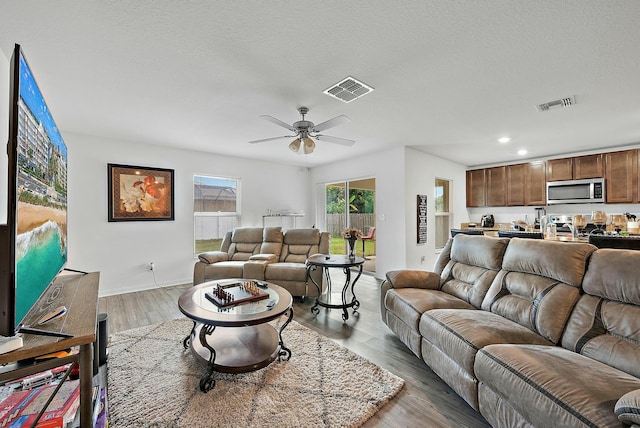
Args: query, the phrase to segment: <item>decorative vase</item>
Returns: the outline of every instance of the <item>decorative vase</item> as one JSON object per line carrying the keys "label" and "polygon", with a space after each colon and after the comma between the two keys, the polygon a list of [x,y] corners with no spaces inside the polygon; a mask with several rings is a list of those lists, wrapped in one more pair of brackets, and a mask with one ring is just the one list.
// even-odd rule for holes
{"label": "decorative vase", "polygon": [[348,255],[351,260],[355,259],[354,248],[355,250],[355,244],[357,240],[357,238],[353,237],[349,238],[348,237],[349,251],[349,255]]}

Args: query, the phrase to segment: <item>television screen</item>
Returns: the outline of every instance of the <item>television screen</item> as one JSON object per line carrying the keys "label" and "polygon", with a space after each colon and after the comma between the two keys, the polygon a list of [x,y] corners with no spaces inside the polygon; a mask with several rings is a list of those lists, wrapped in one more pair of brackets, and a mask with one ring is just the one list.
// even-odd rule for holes
{"label": "television screen", "polygon": [[17,67],[12,76],[17,76],[17,92],[18,96],[10,107],[13,120],[18,122],[10,126],[9,147],[9,162],[15,164],[9,166],[9,173],[15,176],[9,178],[9,186],[15,185],[8,193],[10,198],[8,218],[9,234],[13,233],[15,258],[15,307],[14,326],[17,326],[67,262],[67,149],[19,45],[15,46],[13,67]]}

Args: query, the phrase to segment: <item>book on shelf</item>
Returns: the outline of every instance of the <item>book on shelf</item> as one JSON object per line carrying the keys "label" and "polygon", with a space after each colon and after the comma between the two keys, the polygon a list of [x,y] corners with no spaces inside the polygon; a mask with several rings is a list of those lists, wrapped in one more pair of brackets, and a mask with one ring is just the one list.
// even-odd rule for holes
{"label": "book on shelf", "polygon": [[[18,391],[13,393],[0,403],[0,426],[14,428],[31,426],[58,384],[51,384],[28,390]],[[35,426],[39,428],[65,428],[69,422],[73,420],[79,406],[80,390],[78,380],[65,381]]]}
{"label": "book on shelf", "polygon": [[97,402],[98,404],[94,410],[93,428],[108,428],[108,414],[107,407],[108,409],[107,401],[106,388],[102,387],[99,392],[99,396]]}

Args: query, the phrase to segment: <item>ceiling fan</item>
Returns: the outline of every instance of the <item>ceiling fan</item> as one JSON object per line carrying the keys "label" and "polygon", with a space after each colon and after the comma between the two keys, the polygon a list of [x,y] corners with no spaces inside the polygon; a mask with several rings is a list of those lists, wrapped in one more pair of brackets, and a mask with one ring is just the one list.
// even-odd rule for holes
{"label": "ceiling fan", "polygon": [[352,121],[349,117],[342,115],[338,116],[316,125],[312,122],[305,120],[305,116],[309,110],[307,107],[299,107],[298,111],[302,117],[301,121],[297,121],[290,125],[270,115],[261,115],[260,117],[268,121],[285,128],[294,133],[294,135],[289,135],[251,141],[248,143],[258,143],[287,138],[296,138],[289,145],[289,149],[297,153],[302,145],[304,154],[308,154],[312,153],[316,146],[313,139],[349,146],[353,145],[356,142],[353,140],[325,135],[318,133],[341,124]]}

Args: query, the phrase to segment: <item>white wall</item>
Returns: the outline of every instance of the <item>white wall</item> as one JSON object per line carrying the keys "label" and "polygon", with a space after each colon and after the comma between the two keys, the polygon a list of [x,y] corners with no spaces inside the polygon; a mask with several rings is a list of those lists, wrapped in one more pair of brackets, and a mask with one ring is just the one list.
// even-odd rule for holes
{"label": "white wall", "polygon": [[[375,211],[377,215],[376,222],[376,277],[383,278],[386,271],[404,266],[404,202],[403,198],[404,174],[404,148],[400,147],[358,158],[356,162],[349,160],[313,168],[311,172],[311,181],[314,185],[316,195],[315,200],[322,201],[323,197],[320,193],[324,191],[324,184],[332,182],[353,180],[374,177],[376,182],[376,204]],[[322,229],[325,225],[319,225]]]}
{"label": "white wall", "polygon": [[[434,236],[430,233],[426,245],[416,244],[416,194],[429,194],[428,224],[432,226],[435,222],[434,187],[436,177],[452,180],[453,209],[456,214],[453,222],[467,221],[467,211],[465,205],[465,167],[409,148],[400,147],[358,158],[358,162],[345,161],[312,169],[311,180],[316,186],[316,193],[324,190],[323,184],[344,180],[352,180],[364,177],[376,177],[376,277],[383,278],[387,271],[406,268],[431,269],[437,257]],[[420,261],[422,256],[426,256],[424,262]],[[323,199],[317,195],[317,200]]]}
{"label": "white wall", "polygon": [[[155,287],[151,272],[146,269],[148,263],[154,261],[157,282],[162,286],[191,282],[193,272],[193,174],[206,174],[239,177],[241,181],[241,226],[262,226],[262,215],[269,209],[303,209],[307,216],[298,220],[298,227],[310,227],[313,223],[313,205],[309,192],[310,186],[308,169],[217,155],[125,142],[63,132],[69,154],[69,254],[68,267],[75,269],[101,272],[100,295],[108,295]],[[175,221],[107,222],[107,163],[114,163],[175,169]]]}
{"label": "white wall", "polygon": [[[404,187],[405,203],[404,201],[406,224],[405,232],[406,238],[406,268],[432,270],[438,255],[436,251],[434,227],[435,223],[435,178],[451,180],[451,208],[453,213],[452,226],[469,220],[466,205],[466,168],[462,165],[409,148],[405,149],[405,165],[406,171]],[[418,194],[428,195],[427,243],[423,244],[417,244],[417,203],[416,199]]]}

